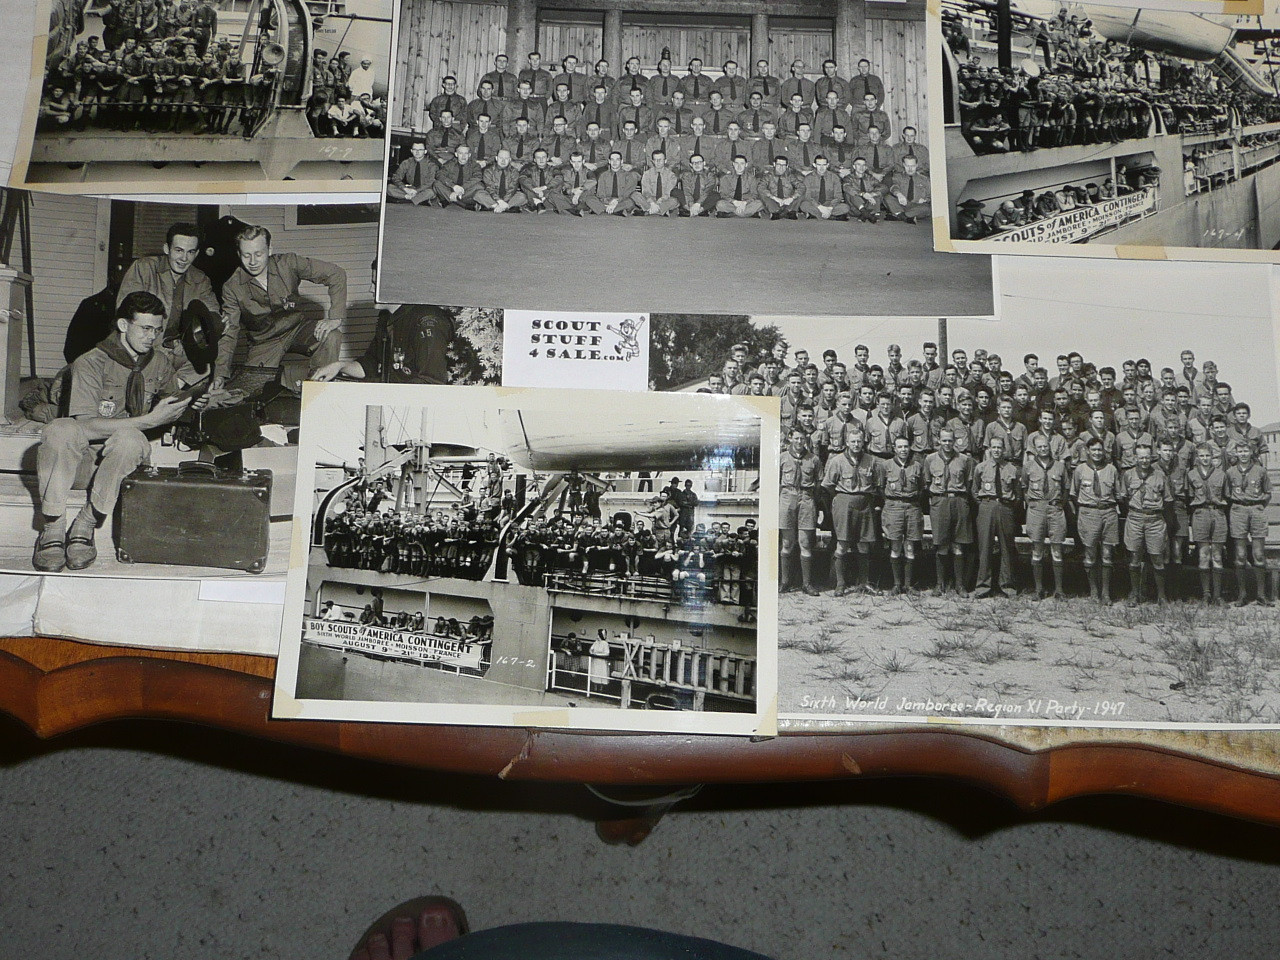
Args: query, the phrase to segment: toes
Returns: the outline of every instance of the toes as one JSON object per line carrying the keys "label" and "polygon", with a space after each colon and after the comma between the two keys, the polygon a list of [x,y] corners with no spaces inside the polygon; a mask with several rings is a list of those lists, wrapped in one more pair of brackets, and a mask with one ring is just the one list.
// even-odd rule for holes
{"label": "toes", "polygon": [[451,909],[446,904],[432,904],[422,911],[418,919],[418,937],[421,949],[427,949],[457,938],[461,935],[457,919]]}
{"label": "toes", "polygon": [[387,936],[382,933],[376,933],[369,936],[366,942],[368,960],[392,960],[391,948]]}
{"label": "toes", "polygon": [[393,920],[390,935],[390,954],[391,960],[409,960],[417,951],[415,923],[410,917],[397,917]]}

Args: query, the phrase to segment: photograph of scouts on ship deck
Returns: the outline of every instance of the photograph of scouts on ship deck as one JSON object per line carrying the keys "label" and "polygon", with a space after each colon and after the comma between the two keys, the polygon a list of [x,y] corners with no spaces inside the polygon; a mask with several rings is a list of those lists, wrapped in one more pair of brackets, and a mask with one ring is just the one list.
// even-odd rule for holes
{"label": "photograph of scouts on ship deck", "polygon": [[[205,0],[49,0],[36,13],[49,21],[48,47],[33,65],[27,132],[32,140],[21,144],[14,185],[45,185],[60,192],[88,192],[87,184],[152,183],[152,192],[185,184],[209,192],[218,181],[367,180],[379,164],[385,128],[391,5],[380,0],[356,0],[323,12],[305,0],[263,0],[246,5]],[[368,141],[343,145],[334,140]]]}
{"label": "photograph of scouts on ship deck", "polygon": [[[756,709],[759,588],[759,416],[708,419],[706,403],[683,418],[653,411],[654,420],[642,422],[646,398],[612,412],[614,424],[560,412],[489,409],[488,400],[463,390],[447,408],[364,407],[366,440],[354,465],[316,464],[317,496],[299,670],[299,697],[425,702],[563,704],[628,709],[752,712]],[[452,638],[467,648],[463,654],[424,655],[417,637]],[[351,653],[402,666],[378,666],[375,678]],[[330,452],[347,449],[338,429],[321,442]],[[496,417],[520,443],[504,443],[490,427]],[[372,628],[347,644],[341,662],[332,653],[360,627]],[[618,395],[594,394],[617,407]],[[361,646],[372,636],[378,649]]]}
{"label": "photograph of scouts on ship deck", "polygon": [[1018,252],[1058,252],[1070,244],[1157,244],[1167,248],[1229,248],[1269,251],[1280,242],[1280,225],[1270,197],[1280,189],[1280,106],[1273,41],[1280,35],[1242,18],[1143,9],[1123,12],[1103,6],[1057,4],[1032,0],[1003,5],[985,0],[955,0],[942,8],[943,125],[935,130],[939,196],[946,191],[952,240],[993,242],[961,249],[989,252],[1010,243],[1024,244]]}

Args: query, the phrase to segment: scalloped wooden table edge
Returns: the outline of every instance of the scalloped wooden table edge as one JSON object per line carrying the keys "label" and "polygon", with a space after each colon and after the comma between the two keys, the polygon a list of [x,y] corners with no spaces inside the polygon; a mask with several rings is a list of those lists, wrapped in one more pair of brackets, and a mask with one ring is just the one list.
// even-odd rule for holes
{"label": "scalloped wooden table edge", "polygon": [[958,780],[990,790],[1029,812],[1072,797],[1105,794],[1140,796],[1265,823],[1280,824],[1280,731],[1141,731],[1065,728],[863,724],[854,729],[786,733],[770,739],[628,733],[579,733],[503,728],[270,719],[274,659],[249,655],[158,651],[46,638],[0,638],[0,710],[12,715],[43,740],[116,719],[158,719],[200,724],[248,736],[392,764],[518,780],[627,785],[828,780],[873,777],[931,777]]}

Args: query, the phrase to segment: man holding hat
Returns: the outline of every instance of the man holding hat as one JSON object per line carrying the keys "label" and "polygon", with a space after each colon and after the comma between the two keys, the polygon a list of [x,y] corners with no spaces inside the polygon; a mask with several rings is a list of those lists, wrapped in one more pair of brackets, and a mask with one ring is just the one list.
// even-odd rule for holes
{"label": "man holding hat", "polygon": [[169,226],[161,254],[137,258],[124,274],[116,298],[117,307],[131,294],[141,291],[149,293],[158,298],[165,308],[165,327],[156,347],[171,353],[180,376],[187,381],[195,379],[193,367],[181,344],[185,317],[188,328],[197,322],[197,317],[206,324],[220,314],[221,308],[208,276],[194,264],[201,251],[201,240],[198,228],[193,224],[179,222]]}

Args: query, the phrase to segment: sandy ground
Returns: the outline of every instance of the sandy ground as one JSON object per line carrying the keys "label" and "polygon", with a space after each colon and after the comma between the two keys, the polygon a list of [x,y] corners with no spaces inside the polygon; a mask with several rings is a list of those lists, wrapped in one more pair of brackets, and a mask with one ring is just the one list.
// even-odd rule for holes
{"label": "sandy ground", "polygon": [[1099,606],[1084,599],[1035,602],[1025,597],[979,600],[926,595],[833,597],[827,592],[818,598],[790,592],[779,599],[779,688],[781,713],[802,715],[978,717],[1079,722],[1280,723],[1280,609],[1260,606],[1207,608],[1198,603]]}

